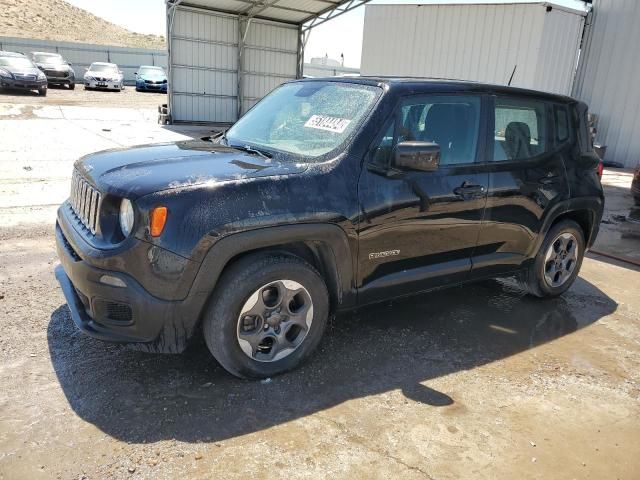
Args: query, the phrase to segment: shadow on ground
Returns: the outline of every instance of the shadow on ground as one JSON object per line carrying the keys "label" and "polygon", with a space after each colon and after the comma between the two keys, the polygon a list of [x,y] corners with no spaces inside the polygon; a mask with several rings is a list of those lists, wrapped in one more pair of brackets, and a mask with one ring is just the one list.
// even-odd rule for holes
{"label": "shadow on ground", "polygon": [[586,327],[616,310],[617,304],[591,284],[579,278],[564,299],[540,300],[525,296],[505,283],[490,281],[429,294],[340,316],[332,322],[318,351],[302,368],[266,383],[239,380],[226,373],[210,356],[203,344],[196,344],[183,355],[154,355],[131,351],[116,345],[104,344],[76,331],[65,304],[53,312],[48,328],[48,340],[52,363],[70,405],[79,416],[113,437],[129,442],[144,443],[174,438],[186,442],[217,441],[253,432],[309,415],[348,400],[398,389],[407,397],[437,408],[455,403],[455,398],[426,386],[431,379],[505,358]]}

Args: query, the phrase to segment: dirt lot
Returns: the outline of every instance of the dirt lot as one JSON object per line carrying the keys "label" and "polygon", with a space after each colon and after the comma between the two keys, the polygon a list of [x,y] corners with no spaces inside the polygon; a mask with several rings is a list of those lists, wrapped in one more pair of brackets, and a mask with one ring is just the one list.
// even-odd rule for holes
{"label": "dirt lot", "polygon": [[123,91],[85,90],[83,85],[77,85],[73,91],[65,87],[48,87],[47,96],[43,97],[34,92],[26,92],[0,89],[0,105],[7,104],[12,105],[65,106],[110,107],[150,108],[157,111],[157,106],[166,102],[166,94],[151,92],[137,92],[133,86],[126,86]]}
{"label": "dirt lot", "polygon": [[[302,369],[266,382],[246,382],[231,377],[212,360],[203,344],[197,343],[183,356],[161,356],[139,353],[88,338],[75,329],[52,270],[56,264],[53,231],[55,205],[65,198],[73,158],[94,150],[149,141],[172,140],[201,132],[160,128],[148,107],[113,109],[62,105],[60,117],[47,114],[46,105],[37,105],[28,116],[22,105],[2,105],[8,97],[0,97],[0,173],[0,474],[0,479],[77,478],[258,478],[575,479],[640,479],[640,268],[592,254],[586,259],[579,280],[563,298],[545,302],[525,297],[507,282],[485,282],[370,308],[334,319],[317,354]],[[600,248],[616,251],[622,238],[630,255],[640,247],[633,225],[617,216],[631,213],[628,172],[611,171],[604,177],[612,209],[604,226],[610,234]]]}

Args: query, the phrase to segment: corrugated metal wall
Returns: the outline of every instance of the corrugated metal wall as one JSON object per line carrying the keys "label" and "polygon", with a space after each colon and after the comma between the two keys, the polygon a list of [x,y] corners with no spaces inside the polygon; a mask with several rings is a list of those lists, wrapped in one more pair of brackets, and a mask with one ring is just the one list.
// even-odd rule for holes
{"label": "corrugated metal wall", "polygon": [[[173,24],[171,45],[172,79],[170,83],[173,121],[185,121],[231,123],[237,119],[238,85],[238,53],[239,33],[238,18],[234,15],[188,7],[179,7],[176,11]],[[244,95],[243,112],[251,107],[255,102],[282,82],[296,77],[298,29],[294,26],[261,20],[252,20],[245,41],[243,91]]]}
{"label": "corrugated metal wall", "polygon": [[634,167],[640,163],[640,4],[637,0],[595,0],[593,6],[594,10],[586,35],[584,48],[575,84],[574,95],[589,104],[590,111],[598,116],[598,129],[596,141],[607,146],[605,160],[619,162],[628,167]]}
{"label": "corrugated metal wall", "polygon": [[363,75],[404,75],[461,79],[503,84],[507,83],[517,64],[512,85],[566,94],[570,93],[584,17],[580,14],[553,6],[549,12],[543,3],[528,4],[414,5],[366,5],[361,71]]}
{"label": "corrugated metal wall", "polygon": [[82,81],[84,69],[94,62],[110,62],[118,64],[125,76],[125,82],[130,85],[135,83],[135,73],[140,65],[155,65],[167,68],[167,52],[163,50],[141,49],[99,45],[32,39],[5,37],[0,37],[0,50],[16,51],[27,54],[33,51],[55,52],[61,54],[67,61],[73,63],[72,67],[76,74],[76,79]]}

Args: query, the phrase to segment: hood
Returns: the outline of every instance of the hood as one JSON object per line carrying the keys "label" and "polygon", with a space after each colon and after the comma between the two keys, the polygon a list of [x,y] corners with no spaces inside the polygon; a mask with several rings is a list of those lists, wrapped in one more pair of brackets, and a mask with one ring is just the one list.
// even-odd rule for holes
{"label": "hood", "polygon": [[5,70],[9,72],[14,75],[34,75],[36,76],[41,73],[40,69],[33,67],[20,67],[4,66],[0,67],[0,68]]}
{"label": "hood", "polygon": [[70,70],[70,66],[66,64],[54,63],[39,62],[35,64],[40,68],[44,68],[52,70],[57,70],[61,71]]}
{"label": "hood", "polygon": [[160,81],[168,79],[167,78],[167,76],[163,74],[139,74],[138,77],[139,79],[146,80]]}
{"label": "hood", "polygon": [[133,199],[161,190],[185,188],[200,185],[215,185],[220,182],[239,181],[271,176],[299,174],[306,170],[306,166],[264,158],[203,140],[192,140],[180,142],[148,145],[125,149],[108,150],[86,156],[76,162],[76,168],[102,191]]}

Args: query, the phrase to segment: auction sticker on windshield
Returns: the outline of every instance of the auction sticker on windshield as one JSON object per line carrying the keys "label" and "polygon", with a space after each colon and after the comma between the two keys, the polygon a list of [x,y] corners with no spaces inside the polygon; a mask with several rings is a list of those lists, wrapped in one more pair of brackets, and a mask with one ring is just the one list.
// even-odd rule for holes
{"label": "auction sticker on windshield", "polygon": [[346,128],[350,124],[351,120],[328,116],[322,115],[317,115],[313,114],[307,121],[304,126],[308,128],[312,128],[324,130],[329,131],[336,133],[343,133]]}

